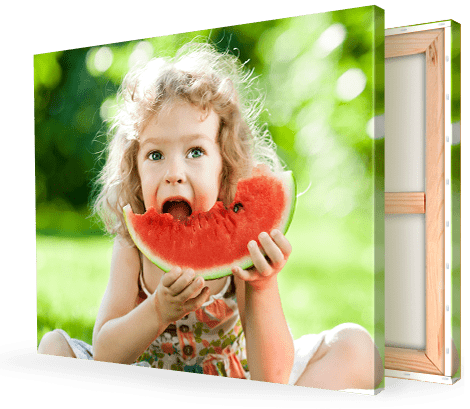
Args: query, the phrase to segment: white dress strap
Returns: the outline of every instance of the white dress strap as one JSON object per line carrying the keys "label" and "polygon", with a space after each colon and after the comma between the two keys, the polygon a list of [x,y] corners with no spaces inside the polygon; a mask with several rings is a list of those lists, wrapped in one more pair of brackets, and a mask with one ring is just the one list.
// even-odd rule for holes
{"label": "white dress strap", "polygon": [[145,294],[149,297],[151,296],[151,294],[146,287],[144,282],[143,279],[143,268],[141,268],[139,275],[139,279],[140,285]]}

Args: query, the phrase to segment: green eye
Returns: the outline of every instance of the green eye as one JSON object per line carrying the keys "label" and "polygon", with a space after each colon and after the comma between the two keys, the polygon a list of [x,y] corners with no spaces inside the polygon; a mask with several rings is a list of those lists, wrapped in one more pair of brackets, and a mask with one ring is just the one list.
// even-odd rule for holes
{"label": "green eye", "polygon": [[150,160],[154,161],[158,161],[164,158],[161,152],[157,151],[151,151],[148,156]]}
{"label": "green eye", "polygon": [[198,158],[204,155],[204,152],[202,148],[196,147],[197,148],[193,148],[189,151],[188,156],[190,158]]}

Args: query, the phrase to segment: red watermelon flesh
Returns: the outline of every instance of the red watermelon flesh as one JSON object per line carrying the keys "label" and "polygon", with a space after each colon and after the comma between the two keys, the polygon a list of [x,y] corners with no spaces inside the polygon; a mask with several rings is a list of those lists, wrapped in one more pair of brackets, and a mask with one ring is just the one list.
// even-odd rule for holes
{"label": "red watermelon flesh", "polygon": [[174,266],[193,269],[207,280],[218,278],[231,274],[231,267],[237,265],[244,269],[253,265],[246,245],[252,240],[258,241],[258,234],[264,231],[270,233],[274,228],[286,233],[292,218],[296,199],[295,183],[292,172],[284,172],[277,176],[269,172],[257,170],[251,178],[243,179],[238,182],[235,199],[229,207],[225,208],[222,202],[217,202],[209,212],[194,212],[182,221],[168,213],[160,214],[153,208],[149,208],[143,215],[133,213],[129,204],[123,210],[129,232],[136,245],[146,257],[163,270],[168,271]]}

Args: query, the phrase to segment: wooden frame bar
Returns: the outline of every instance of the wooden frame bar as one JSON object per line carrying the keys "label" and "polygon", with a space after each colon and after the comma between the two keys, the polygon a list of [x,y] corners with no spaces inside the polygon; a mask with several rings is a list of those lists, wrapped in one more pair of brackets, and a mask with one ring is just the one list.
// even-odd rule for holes
{"label": "wooden frame bar", "polygon": [[444,184],[444,35],[444,28],[406,34],[385,36],[385,58],[390,58],[425,53],[426,59],[426,192],[410,193],[385,193],[387,209],[392,213],[422,213],[418,209],[422,209],[426,219],[426,350],[385,347],[385,368],[402,371],[419,372],[430,374],[443,375],[445,370],[444,361],[445,338],[444,329]]}
{"label": "wooden frame bar", "polygon": [[385,214],[421,214],[425,213],[425,192],[385,192]]}

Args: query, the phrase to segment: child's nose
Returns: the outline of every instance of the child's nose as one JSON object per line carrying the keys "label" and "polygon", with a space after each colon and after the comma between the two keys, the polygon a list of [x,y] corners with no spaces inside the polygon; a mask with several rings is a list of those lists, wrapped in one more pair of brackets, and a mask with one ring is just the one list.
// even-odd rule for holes
{"label": "child's nose", "polygon": [[166,177],[165,179],[167,184],[180,184],[184,182],[185,180],[184,173],[178,161],[174,161],[169,167],[167,171]]}
{"label": "child's nose", "polygon": [[181,176],[177,175],[167,175],[166,182],[169,184],[179,184],[183,183],[183,179]]}

